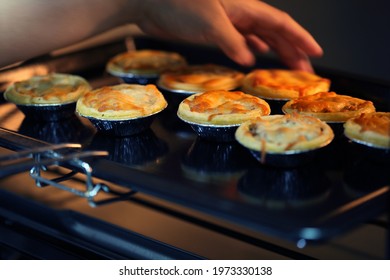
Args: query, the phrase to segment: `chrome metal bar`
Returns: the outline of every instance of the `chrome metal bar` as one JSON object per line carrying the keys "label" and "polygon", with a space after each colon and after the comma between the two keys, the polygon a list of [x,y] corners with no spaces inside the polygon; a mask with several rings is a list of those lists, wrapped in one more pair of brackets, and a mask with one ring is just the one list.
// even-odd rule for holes
{"label": "chrome metal bar", "polygon": [[[93,170],[91,166],[86,162],[81,160],[81,158],[89,157],[106,156],[109,154],[105,151],[86,151],[84,152],[80,152],[62,155],[57,158],[51,158],[47,159],[39,160],[36,165],[32,166],[30,172],[30,176],[34,179],[37,186],[41,187],[49,185],[64,190],[68,191],[79,196],[88,198],[89,199],[93,199],[97,194],[103,186],[105,184],[94,184],[92,174]],[[86,189],[85,191],[74,189],[64,184],[60,183],[64,177],[60,177],[53,179],[49,179],[45,178],[41,175],[41,171],[46,169],[46,167],[53,165],[60,166],[65,163],[73,167],[78,170],[81,170],[86,177],[85,181]],[[77,174],[75,171],[73,174]]]}
{"label": "chrome metal bar", "polygon": [[69,149],[74,149],[83,147],[79,144],[75,143],[66,143],[64,144],[59,144],[34,148],[26,150],[25,150],[11,154],[2,156],[0,156],[0,167],[3,162],[11,160],[20,159],[28,157],[31,157],[36,154],[41,154],[43,153],[48,154],[57,150],[68,148]]}
{"label": "chrome metal bar", "polygon": [[[109,152],[103,151],[79,151],[69,153],[69,150],[82,148],[81,144],[67,143],[62,144],[40,146],[29,149],[25,149],[15,153],[0,156],[0,177],[8,176],[14,174],[24,171],[29,171],[30,175],[35,181],[37,187],[53,186],[60,189],[65,190],[82,197],[86,197],[88,200],[92,200],[102,188],[109,188],[103,184],[94,184],[92,175],[93,171],[91,165],[82,159],[90,157],[96,157],[107,156]],[[72,171],[65,175],[53,179],[49,179],[42,176],[42,171],[46,171],[51,166],[65,166]],[[62,182],[70,179],[78,173],[83,173],[85,176],[85,191],[75,189],[64,184]]]}

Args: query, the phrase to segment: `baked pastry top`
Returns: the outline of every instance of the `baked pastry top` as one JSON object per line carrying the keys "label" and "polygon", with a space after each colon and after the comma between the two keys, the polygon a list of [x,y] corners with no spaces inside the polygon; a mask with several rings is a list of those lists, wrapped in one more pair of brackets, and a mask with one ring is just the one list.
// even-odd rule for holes
{"label": "baked pastry top", "polygon": [[334,139],[334,134],[329,125],[317,118],[295,114],[273,115],[260,117],[256,119],[245,122],[237,129],[235,136],[237,141],[245,147],[252,150],[264,153],[274,153],[287,154],[293,152],[307,151],[322,147],[330,143]]}
{"label": "baked pastry top", "polygon": [[85,79],[79,76],[67,74],[55,73],[45,75],[35,76],[23,81],[16,82],[7,88],[4,94],[4,98],[9,101],[19,105],[48,105],[46,104],[52,105],[72,103],[77,101],[80,96],[91,89],[91,87]]}
{"label": "baked pastry top", "polygon": [[328,122],[344,122],[350,118],[360,115],[362,113],[370,113],[376,110],[372,102],[365,100],[345,95],[340,95],[333,92],[320,92],[315,94],[302,97],[288,101],[282,108],[283,112],[291,114],[295,112],[301,114],[313,116]]}
{"label": "baked pastry top", "polygon": [[328,91],[330,87],[330,80],[305,71],[295,70],[273,69],[256,69],[246,75],[242,83],[242,89],[243,91],[260,97],[274,99],[294,99],[303,96],[314,94],[314,93]]}
{"label": "baked pastry top", "polygon": [[390,112],[376,112],[372,113],[364,113],[356,117],[349,119],[344,125],[344,134],[349,138],[357,142],[360,142],[369,146],[379,147],[386,148],[390,148]]}
{"label": "baked pastry top", "polygon": [[178,108],[178,116],[182,119],[191,122],[201,124],[228,125],[239,124],[243,122],[256,117],[270,114],[270,108],[267,102],[257,97],[238,91],[214,90],[194,94],[188,97],[181,102]]}
{"label": "baked pastry top", "polygon": [[91,91],[83,95],[78,101],[76,106],[76,110],[81,116],[107,120],[125,120],[143,117],[151,115],[161,111],[167,106],[167,103],[160,91],[152,84],[144,86],[145,85],[129,84],[118,84],[120,85],[107,86]]}
{"label": "baked pastry top", "polygon": [[135,75],[151,75],[155,74],[157,75],[164,71],[177,69],[187,65],[185,58],[178,53],[158,50],[134,50],[123,53],[117,55],[110,59],[107,64],[106,68],[109,73],[120,75],[120,74],[131,73]]}
{"label": "baked pastry top", "polygon": [[170,90],[177,90],[194,93],[207,91],[208,90],[232,90],[238,88],[241,84],[244,74],[238,71],[226,67],[213,64],[205,64],[203,65],[191,65],[178,70],[164,73],[160,76],[158,83],[162,88]]}

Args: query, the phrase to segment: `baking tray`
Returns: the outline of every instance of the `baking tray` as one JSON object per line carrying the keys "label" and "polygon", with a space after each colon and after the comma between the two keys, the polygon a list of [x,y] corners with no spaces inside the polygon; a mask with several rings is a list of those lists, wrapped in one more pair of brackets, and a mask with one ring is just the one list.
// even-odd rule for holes
{"label": "baking tray", "polygon": [[[90,124],[75,117],[71,120],[53,123],[33,123],[25,119],[10,139],[6,130],[1,134],[0,145],[13,150],[20,150],[46,142],[51,143],[74,142],[82,144],[85,150],[108,150],[109,158],[90,160],[96,177],[151,195],[244,227],[249,229],[296,242],[323,241],[338,235],[388,211],[388,195],[390,187],[390,166],[388,161],[378,161],[356,151],[352,144],[344,137],[339,137],[312,161],[310,165],[289,169],[263,166],[252,157],[248,151],[235,142],[221,143],[203,140],[196,135],[189,126],[177,118],[175,107],[169,107],[154,121],[150,129],[140,134],[127,137],[112,137],[97,133]],[[332,90],[338,92],[372,100],[379,111],[390,111],[390,85],[382,81],[374,81],[325,69],[317,69],[318,73],[332,80]],[[222,54],[212,48],[203,48],[182,44],[174,44],[142,38],[136,41],[137,48],[151,48],[178,51],[187,57],[190,63],[218,63],[247,72],[252,69],[244,69],[227,60]],[[260,58],[255,68],[282,67],[277,61],[267,58]],[[102,77],[107,73],[101,73]]]}

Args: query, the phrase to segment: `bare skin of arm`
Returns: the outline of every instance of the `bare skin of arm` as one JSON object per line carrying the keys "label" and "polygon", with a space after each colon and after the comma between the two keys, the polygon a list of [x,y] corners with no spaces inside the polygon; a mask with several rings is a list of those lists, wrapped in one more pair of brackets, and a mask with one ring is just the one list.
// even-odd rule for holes
{"label": "bare skin of arm", "polygon": [[255,61],[254,52],[266,52],[272,49],[289,68],[312,71],[309,56],[322,56],[322,49],[310,34],[286,13],[258,0],[199,0],[195,1],[181,0],[60,0],[53,1],[39,0],[18,0],[14,1],[0,0],[0,67],[19,61],[31,58],[81,41],[123,24],[132,23],[136,24],[147,34],[158,37],[195,43],[212,45],[218,47],[232,60],[242,65],[251,66]]}

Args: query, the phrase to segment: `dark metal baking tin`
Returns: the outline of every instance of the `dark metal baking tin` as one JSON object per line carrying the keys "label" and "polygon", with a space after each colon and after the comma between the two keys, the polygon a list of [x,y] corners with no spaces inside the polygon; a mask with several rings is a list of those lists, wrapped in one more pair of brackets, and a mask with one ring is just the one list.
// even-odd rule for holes
{"label": "dark metal baking tin", "polygon": [[208,140],[226,142],[235,141],[235,132],[239,126],[239,124],[231,125],[223,125],[201,124],[187,121],[183,119],[179,118],[186,123],[188,123],[198,136]]}
{"label": "dark metal baking tin", "polygon": [[362,156],[368,160],[375,161],[382,163],[385,163],[390,164],[390,148],[379,147],[367,142],[362,141],[355,139],[350,139],[349,137],[350,144],[349,146],[353,154],[354,153],[358,153]]}
{"label": "dark metal baking tin", "polygon": [[260,98],[267,102],[269,104],[271,111],[272,114],[284,114],[284,112],[282,111],[282,107],[286,104],[285,103],[289,101],[289,99],[274,99],[258,96]]}
{"label": "dark metal baking tin", "polygon": [[151,84],[155,84],[157,80],[157,77],[138,76],[133,75],[135,76],[129,77],[131,76],[124,76],[120,77],[125,83],[132,84],[139,84],[144,85]]}
{"label": "dark metal baking tin", "polygon": [[169,147],[165,141],[157,137],[153,131],[149,128],[137,134],[126,137],[111,137],[110,135],[100,134],[96,134],[88,148],[92,150],[107,150],[109,153],[109,159],[121,163],[128,165],[141,165],[156,161],[159,158],[168,153]]}
{"label": "dark metal baking tin", "polygon": [[180,103],[186,98],[191,95],[198,93],[199,92],[192,92],[181,90],[170,89],[163,86],[161,84],[158,80],[156,84],[157,87],[164,96],[168,103],[168,109],[174,110],[175,111],[177,110]]}
{"label": "dark metal baking tin", "polygon": [[100,133],[108,134],[116,136],[129,136],[137,134],[142,132],[148,129],[154,120],[157,114],[161,112],[161,111],[148,116],[130,119],[124,120],[107,120],[86,116],[80,115],[83,117],[87,118],[95,127]]}
{"label": "dark metal baking tin", "polygon": [[251,153],[261,164],[266,165],[277,167],[289,168],[302,166],[307,164],[314,160],[323,147],[319,148],[310,150],[300,151],[287,151],[283,153],[274,153],[266,152],[263,158],[262,152],[249,149]]}
{"label": "dark metal baking tin", "polygon": [[193,94],[200,93],[200,91],[190,91],[178,89],[174,89],[165,87],[160,81],[157,81],[157,84],[156,84],[159,89],[169,92],[177,93],[182,95],[186,97],[191,95]]}
{"label": "dark metal baking tin", "polygon": [[23,105],[17,104],[18,109],[22,111],[27,118],[37,121],[44,122],[48,122],[59,121],[64,120],[70,118],[75,115],[76,101],[71,103],[61,104],[35,104]]}
{"label": "dark metal baking tin", "polygon": [[140,85],[155,84],[159,78],[159,74],[141,74],[125,73],[114,71],[107,70],[107,72],[111,74],[111,75],[119,78],[124,82],[130,84],[142,84]]}

